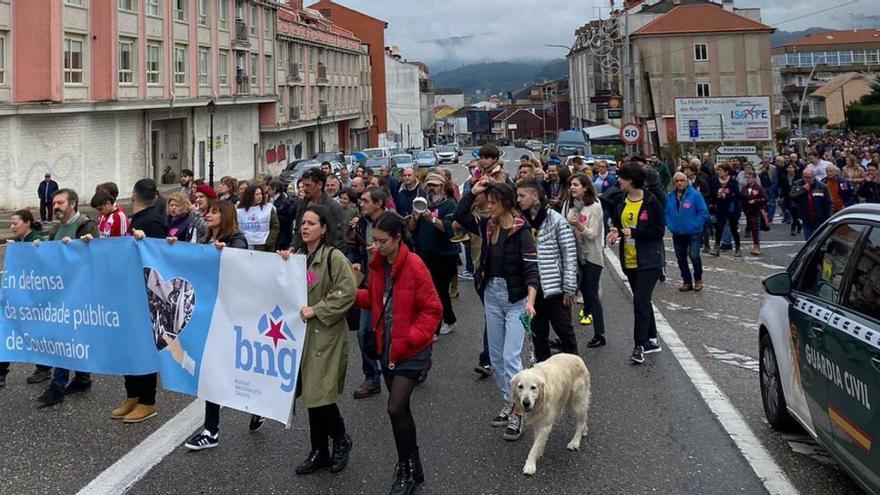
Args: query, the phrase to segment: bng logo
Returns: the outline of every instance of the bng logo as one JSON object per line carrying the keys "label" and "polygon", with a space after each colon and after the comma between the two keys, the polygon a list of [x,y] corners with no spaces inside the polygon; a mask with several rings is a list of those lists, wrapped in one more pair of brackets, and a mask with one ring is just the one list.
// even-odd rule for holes
{"label": "bng logo", "polygon": [[242,327],[238,325],[233,326],[236,337],[235,346],[235,367],[240,370],[282,379],[281,390],[288,393],[292,391],[295,385],[295,373],[296,351],[292,346],[296,341],[292,331],[283,318],[283,313],[277,305],[271,313],[263,315],[256,326],[261,339],[251,341],[244,337]]}

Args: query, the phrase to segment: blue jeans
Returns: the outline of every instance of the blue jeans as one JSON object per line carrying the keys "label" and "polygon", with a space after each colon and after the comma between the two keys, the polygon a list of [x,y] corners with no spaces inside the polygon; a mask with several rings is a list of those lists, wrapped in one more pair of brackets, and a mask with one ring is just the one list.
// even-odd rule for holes
{"label": "blue jeans", "polygon": [[379,385],[381,374],[380,366],[378,360],[369,359],[364,350],[364,338],[366,330],[372,325],[371,320],[371,310],[360,310],[360,324],[357,333],[358,343],[361,354],[362,362],[362,370],[366,380]]}
{"label": "blue jeans", "polygon": [[775,216],[777,206],[778,190],[778,186],[774,184],[768,190],[768,202],[767,207],[770,223],[772,223]]}
{"label": "blue jeans", "polygon": [[[68,384],[70,370],[64,369],[65,368],[54,367],[51,385],[52,387],[58,390],[63,390]],[[86,381],[90,381],[90,373],[75,371],[75,378],[80,378]]]}
{"label": "blue jeans", "polygon": [[805,240],[809,240],[812,235],[821,225],[821,223],[814,224],[804,218],[802,227],[804,238]]}
{"label": "blue jeans", "polygon": [[733,240],[729,224],[725,223],[723,227],[722,239],[721,244],[727,246],[733,246]]}
{"label": "blue jeans", "polygon": [[520,318],[525,308],[525,298],[513,303],[509,302],[508,297],[507,282],[502,278],[495,277],[490,280],[485,291],[485,314],[489,352],[497,385],[505,402],[512,402],[512,397],[510,381],[517,373],[523,369],[521,355],[525,334],[525,330]]}
{"label": "blue jeans", "polygon": [[471,247],[469,241],[464,243],[465,263],[465,270],[471,274],[475,273],[474,267]]}
{"label": "blue jeans", "polygon": [[[702,267],[700,251],[702,243],[702,234],[673,234],[672,236],[676,258],[684,284],[692,284],[694,280],[702,281]],[[694,271],[692,280],[691,273],[689,268],[688,259],[693,263]]]}

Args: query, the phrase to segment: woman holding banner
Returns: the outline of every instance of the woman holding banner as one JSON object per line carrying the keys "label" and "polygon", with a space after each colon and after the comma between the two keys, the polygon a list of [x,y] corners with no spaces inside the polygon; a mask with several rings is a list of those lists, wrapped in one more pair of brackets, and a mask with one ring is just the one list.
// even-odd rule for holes
{"label": "woman holding banner", "polygon": [[[217,201],[210,206],[206,214],[207,234],[198,241],[204,244],[213,244],[218,249],[228,248],[247,249],[248,245],[244,236],[238,229],[236,208],[229,201]],[[206,401],[205,408],[204,430],[197,434],[185,443],[185,448],[196,451],[217,447],[219,440],[220,405]],[[249,427],[250,431],[254,432],[260,429],[264,423],[264,417],[252,415]],[[178,237],[170,236],[166,238],[168,243],[173,245]],[[173,194],[169,199],[170,205],[175,197]]]}
{"label": "woman holding banner", "polygon": [[372,236],[377,252],[370,263],[368,288],[357,290],[356,306],[371,310],[375,339],[372,347],[366,343],[364,349],[380,359],[386,387],[389,392],[388,406],[398,457],[391,494],[409,494],[416,485],[425,481],[417,446],[416,427],[410,406],[410,399],[422,373],[427,369],[431,355],[434,333],[442,318],[442,306],[430,273],[421,259],[409,250],[403,240],[405,220],[394,212],[384,212],[372,227]]}
{"label": "woman holding banner", "polygon": [[[336,401],[338,395],[343,392],[347,362],[348,340],[348,328],[346,316],[355,301],[356,283],[351,265],[343,253],[334,247],[334,236],[342,234],[333,231],[329,210],[323,206],[309,206],[303,214],[299,231],[301,250],[297,253],[307,255],[307,272],[308,296],[307,305],[300,309],[300,316],[306,323],[306,334],[303,347],[297,393],[308,412],[311,446],[308,456],[294,471],[299,475],[311,474],[320,469],[329,467],[331,473],[339,473],[346,467],[353,441],[346,433],[345,425]],[[289,259],[291,251],[279,251],[284,260]],[[332,452],[328,444],[332,438]]]}

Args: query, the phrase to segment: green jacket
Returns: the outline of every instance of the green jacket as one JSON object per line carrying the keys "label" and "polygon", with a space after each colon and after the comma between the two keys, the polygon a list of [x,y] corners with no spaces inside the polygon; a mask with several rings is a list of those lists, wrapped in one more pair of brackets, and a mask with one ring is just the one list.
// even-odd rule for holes
{"label": "green jacket", "polygon": [[44,234],[42,230],[31,230],[31,232],[23,239],[19,242],[32,242],[36,240],[44,240]]}
{"label": "green jacket", "polygon": [[[321,246],[306,271],[315,274],[307,277],[314,280],[308,287],[308,305],[315,310],[315,318],[308,320],[300,370],[301,398],[304,407],[311,408],[335,403],[339,394],[343,393],[348,356],[348,328],[346,316],[354,302],[356,294],[355,276],[351,266],[344,254],[338,249]],[[328,260],[331,255],[332,259],[328,270]]]}

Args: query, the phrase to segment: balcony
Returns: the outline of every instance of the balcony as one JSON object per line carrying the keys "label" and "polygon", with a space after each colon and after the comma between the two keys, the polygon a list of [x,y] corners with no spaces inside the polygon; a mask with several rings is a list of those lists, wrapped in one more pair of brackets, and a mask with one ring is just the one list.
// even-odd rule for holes
{"label": "balcony", "polygon": [[319,62],[317,65],[317,84],[326,84],[330,82],[327,76],[327,69],[324,64]]}
{"label": "balcony", "polygon": [[326,103],[320,103],[319,106],[319,115],[322,119],[323,118],[328,116],[328,104]]}
{"label": "balcony", "polygon": [[289,110],[289,121],[292,122],[299,121],[300,119],[300,110],[299,106],[292,106]]}
{"label": "balcony", "polygon": [[236,69],[236,81],[237,85],[236,92],[237,95],[246,95],[250,93],[249,86],[249,77],[244,69]]}
{"label": "balcony", "polygon": [[287,79],[288,83],[300,82],[302,79],[300,73],[300,64],[296,63],[289,63],[288,70]]}
{"label": "balcony", "polygon": [[237,19],[235,23],[235,35],[231,43],[233,49],[240,50],[250,50],[250,44],[247,25],[241,20]]}

